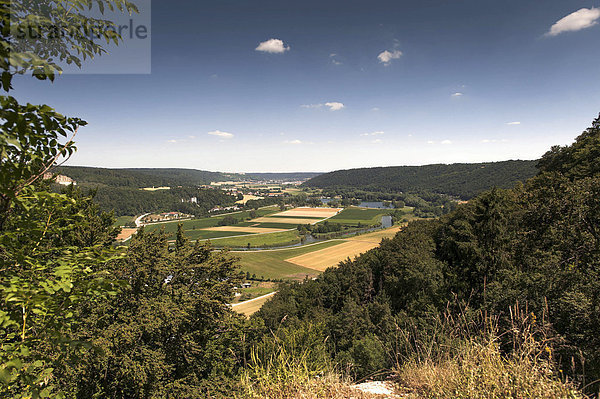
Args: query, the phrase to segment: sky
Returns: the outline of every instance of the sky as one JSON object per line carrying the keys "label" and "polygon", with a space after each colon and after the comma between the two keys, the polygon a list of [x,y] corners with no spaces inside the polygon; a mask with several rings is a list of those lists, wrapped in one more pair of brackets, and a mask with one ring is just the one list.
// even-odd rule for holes
{"label": "sky", "polygon": [[91,63],[79,73],[65,73],[53,83],[39,81],[29,76],[17,78],[13,95],[25,102],[49,104],[62,114],[84,118],[89,124],[77,134],[78,151],[67,164],[104,167],[174,167],[230,172],[318,172],[361,167],[537,159],[553,145],[569,145],[600,113],[600,1],[556,0],[535,1],[441,0],[307,0],[296,2],[278,0],[156,1],[145,5],[135,22],[146,24],[148,33],[139,50],[130,40],[92,63],[102,66],[101,59],[114,61],[112,68],[94,69]]}

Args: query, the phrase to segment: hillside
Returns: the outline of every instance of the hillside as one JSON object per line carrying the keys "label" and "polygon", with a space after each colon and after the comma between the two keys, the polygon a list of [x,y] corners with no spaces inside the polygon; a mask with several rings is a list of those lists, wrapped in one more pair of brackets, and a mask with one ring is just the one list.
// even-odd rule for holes
{"label": "hillside", "polygon": [[421,166],[407,166],[364,168],[335,171],[317,176],[305,182],[304,186],[323,189],[348,188],[384,192],[404,192],[427,191],[455,196],[465,199],[469,199],[482,192],[495,186],[501,188],[510,188],[518,181],[524,181],[536,174],[536,161],[529,161],[511,160],[502,162],[466,164],[437,164]]}
{"label": "hillside", "polygon": [[101,168],[74,166],[63,166],[57,169],[59,173],[66,175],[81,183],[85,183],[118,187],[133,187],[137,188],[157,186],[192,186],[208,184],[212,181],[241,180],[245,179],[244,175],[188,169],[164,168],[140,168],[118,169]]}

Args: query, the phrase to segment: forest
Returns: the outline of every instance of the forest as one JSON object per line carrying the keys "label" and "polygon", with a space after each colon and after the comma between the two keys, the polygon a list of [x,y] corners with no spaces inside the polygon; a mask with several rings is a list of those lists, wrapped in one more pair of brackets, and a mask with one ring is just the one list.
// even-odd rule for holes
{"label": "forest", "polygon": [[452,196],[467,200],[479,193],[492,187],[505,188],[511,188],[516,182],[525,180],[535,175],[536,171],[535,166],[537,161],[506,161],[502,162],[465,164],[440,164],[420,166],[409,166],[366,168],[343,170],[322,174],[304,182],[304,186],[325,189],[348,189],[387,193],[406,193],[427,192]]}

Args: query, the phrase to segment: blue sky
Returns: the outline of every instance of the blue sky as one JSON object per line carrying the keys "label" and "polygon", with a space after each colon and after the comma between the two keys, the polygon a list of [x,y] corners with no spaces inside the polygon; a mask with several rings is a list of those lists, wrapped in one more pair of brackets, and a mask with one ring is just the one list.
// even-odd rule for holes
{"label": "blue sky", "polygon": [[151,74],[65,74],[52,84],[25,77],[17,80],[14,94],[21,100],[52,105],[63,114],[85,118],[90,124],[78,133],[78,151],[68,164],[110,167],[179,167],[225,171],[326,171],[356,167],[490,161],[539,158],[551,145],[570,143],[600,113],[600,9],[600,4],[588,1],[377,1],[352,0],[318,1],[173,1],[152,2]]}

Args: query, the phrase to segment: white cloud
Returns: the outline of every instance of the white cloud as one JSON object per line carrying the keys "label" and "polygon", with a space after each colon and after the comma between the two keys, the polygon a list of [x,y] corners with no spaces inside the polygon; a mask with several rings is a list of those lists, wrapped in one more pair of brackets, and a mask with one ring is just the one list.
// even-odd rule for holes
{"label": "white cloud", "polygon": [[396,50],[388,51],[390,50],[386,50],[382,52],[376,57],[379,59],[380,63],[382,63],[387,66],[388,65],[395,59],[399,59],[403,54],[400,50]]}
{"label": "white cloud", "polygon": [[453,97],[462,97],[464,94],[461,92],[455,92],[457,93],[453,93],[452,96]]}
{"label": "white cloud", "polygon": [[380,111],[380,108],[376,107],[374,107],[370,110],[375,112]]}
{"label": "white cloud", "polygon": [[515,122],[510,122],[506,124],[508,125],[519,125],[522,123],[518,121],[513,121]]}
{"label": "white cloud", "polygon": [[304,143],[300,140],[296,139],[295,140],[291,140],[287,141],[289,140],[284,141],[285,144],[289,144],[298,145]]}
{"label": "white cloud", "polygon": [[373,136],[382,135],[386,133],[382,131],[373,131],[375,132],[366,133],[362,133],[361,136]]}
{"label": "white cloud", "polygon": [[226,132],[218,131],[220,130],[216,130],[214,131],[208,132],[209,135],[217,136],[226,139],[230,139],[234,137],[234,134]]}
{"label": "white cloud", "polygon": [[325,106],[329,107],[331,111],[337,111],[342,109],[345,107],[343,103],[337,102],[329,102],[325,103]]}
{"label": "white cloud", "polygon": [[452,141],[450,140],[446,140],[448,139],[444,140],[440,143],[443,145],[448,145],[452,144]]}
{"label": "white cloud", "polygon": [[432,140],[430,140],[426,142],[428,143],[426,144],[431,144],[429,145],[434,144],[436,143],[436,142]]}
{"label": "white cloud", "polygon": [[597,24],[600,17],[600,8],[583,8],[572,13],[556,22],[546,34],[546,36],[556,36],[564,32],[577,31],[591,27]]}
{"label": "white cloud", "polygon": [[379,144],[383,143],[383,140],[379,139],[376,139],[371,142],[374,144]]}
{"label": "white cloud", "polygon": [[169,140],[167,140],[167,143],[173,143],[173,144],[178,142],[177,140],[173,139]]}
{"label": "white cloud", "polygon": [[345,104],[338,102],[326,102],[328,103],[320,104],[313,104],[303,105],[300,107],[307,108],[319,108],[324,106],[328,107],[330,111],[337,111],[342,109],[345,108]]}
{"label": "white cloud", "polygon": [[281,54],[285,52],[290,50],[290,46],[285,46],[283,40],[273,38],[266,41],[262,42],[257,46],[255,50],[258,51],[275,54]]}

